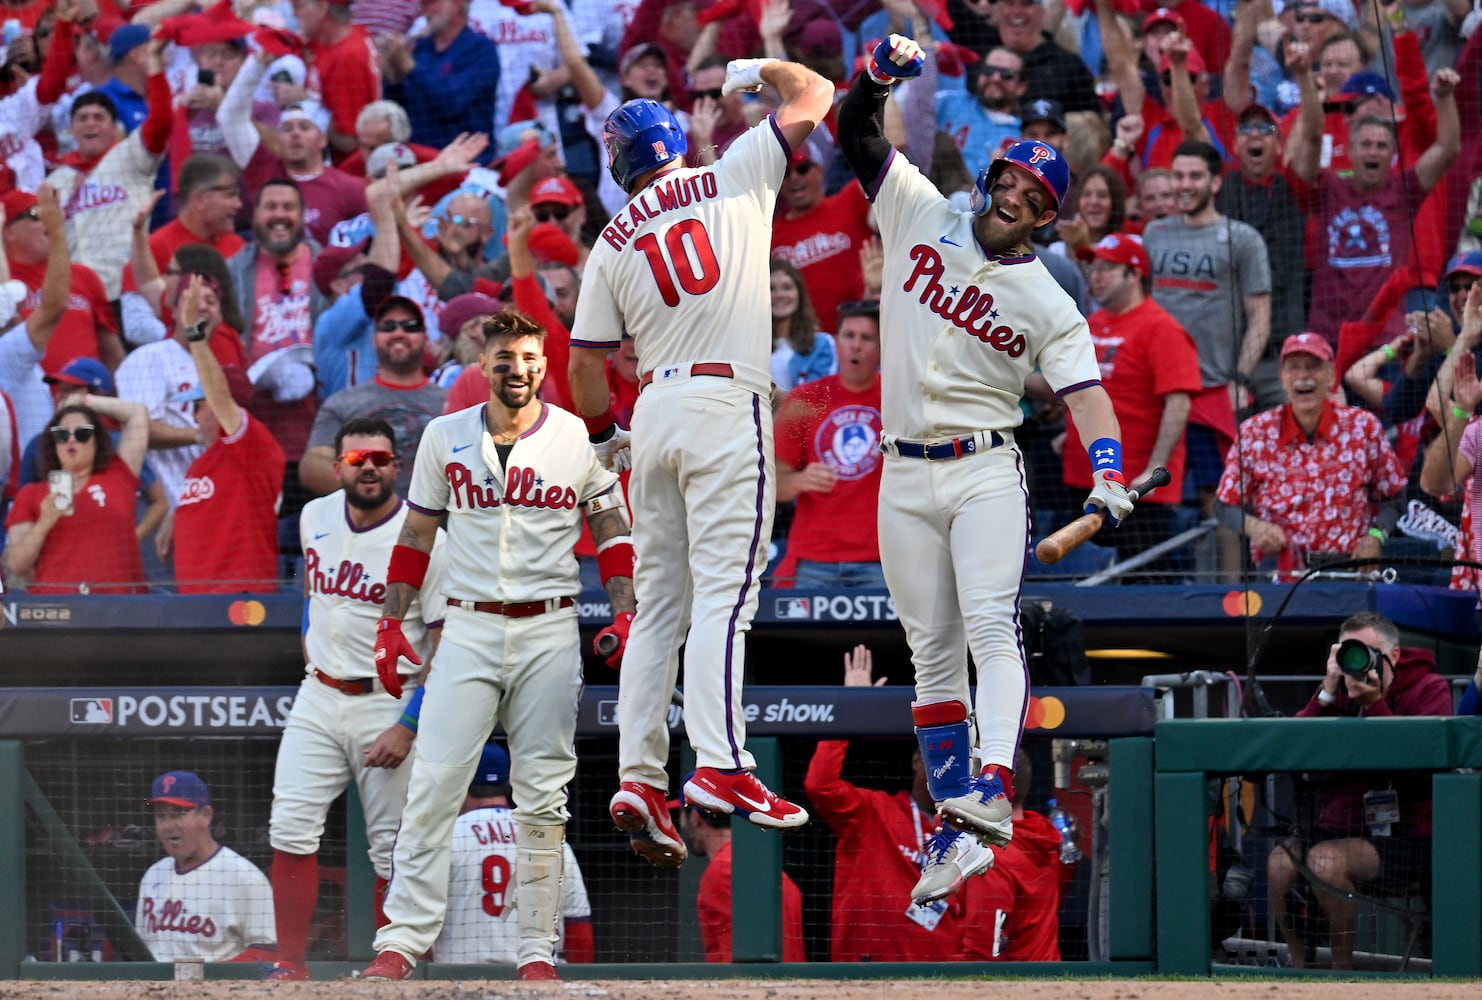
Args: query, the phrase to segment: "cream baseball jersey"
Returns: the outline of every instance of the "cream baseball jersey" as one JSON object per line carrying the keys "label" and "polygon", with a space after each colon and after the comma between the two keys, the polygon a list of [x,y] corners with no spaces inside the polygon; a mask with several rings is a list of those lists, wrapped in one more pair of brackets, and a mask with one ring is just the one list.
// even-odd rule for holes
{"label": "cream baseball jersey", "polygon": [[[517,825],[509,808],[490,806],[460,814],[454,828],[448,900],[443,927],[433,947],[434,960],[442,962],[473,963],[516,963],[518,950],[516,882]],[[581,872],[569,842],[564,844],[559,908],[563,923],[557,927],[560,936],[566,921],[591,919],[591,908]]]}
{"label": "cream baseball jersey", "polygon": [[47,123],[47,109],[40,105],[37,98],[39,77],[34,77],[12,94],[0,100],[0,158],[15,175],[15,185],[21,191],[34,192],[46,177],[45,166],[42,151],[34,137]]}
{"label": "cream baseball jersey", "polygon": [[1057,395],[1100,381],[1100,373],[1088,326],[1072,301],[1033,255],[988,261],[975,237],[972,214],[957,211],[904,156],[892,154],[872,199],[886,255],[883,278],[884,294],[881,315],[882,370],[899,376],[882,380],[882,417],[885,433],[916,441],[1019,426],[1025,379],[1039,366]]}
{"label": "cream baseball jersey", "polygon": [[103,282],[109,299],[120,297],[122,272],[130,254],[130,241],[119,237],[132,231],[133,219],[140,206],[149,203],[156,174],[163,157],[150,154],[144,145],[140,130],[136,129],[110,149],[92,171],[84,173],[72,166],[60,166],[49,175],[47,182],[57,189],[67,220],[67,240],[73,261],[89,265]]}
{"label": "cream baseball jersey", "polygon": [[[199,382],[198,370],[187,349],[172,337],[137,348],[124,359],[116,373],[118,393],[121,398],[144,404],[151,420],[179,428],[195,429],[194,403],[189,393]],[[172,448],[151,449],[149,459],[173,509],[182,494],[190,465],[205,452],[199,443]]]}
{"label": "cream baseball jersey", "polygon": [[572,344],[591,347],[617,347],[625,329],[634,339],[641,372],[688,362],[733,362],[762,373],[769,371],[771,348],[770,271],[771,221],[790,150],[771,115],[733,142],[724,156],[711,167],[664,171],[635,195],[601,232],[585,267]]}
{"label": "cream baseball jersey", "polygon": [[169,962],[179,958],[203,958],[210,962],[230,960],[252,945],[275,944],[276,934],[271,886],[261,870],[234,851],[223,846],[204,863],[186,873],[177,873],[175,860],[167,856],[150,867],[141,880],[135,927],[157,961]]}
{"label": "cream baseball jersey", "polygon": [[418,449],[408,502],[414,509],[436,516],[447,513],[448,550],[444,594],[461,600],[521,602],[575,596],[581,589],[573,550],[581,529],[581,505],[614,489],[619,477],[601,467],[580,418],[544,403],[535,424],[517,439],[502,468],[485,426],[486,403],[432,419],[425,429]]}
{"label": "cream baseball jersey", "polygon": [[[361,529],[352,525],[342,491],[309,501],[300,515],[301,544],[304,554],[304,575],[308,592],[307,669],[317,669],[343,680],[375,677],[374,646],[375,624],[381,616],[386,590],[384,575],[408,510],[404,501],[378,523]],[[425,650],[428,629],[440,626],[446,606],[442,585],[446,566],[445,534],[439,529],[421,592],[414,597],[403,619],[403,630],[414,649]]]}

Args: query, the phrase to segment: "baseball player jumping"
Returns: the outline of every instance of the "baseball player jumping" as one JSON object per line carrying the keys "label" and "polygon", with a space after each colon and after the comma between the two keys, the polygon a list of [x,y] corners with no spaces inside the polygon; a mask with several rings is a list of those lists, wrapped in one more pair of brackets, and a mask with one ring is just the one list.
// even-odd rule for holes
{"label": "baseball player jumping", "polygon": [[488,403],[435,418],[427,426],[417,451],[405,525],[390,558],[383,616],[377,625],[376,658],[379,676],[393,695],[399,696],[398,658],[421,663],[401,625],[412,596],[424,583],[440,516],[447,514],[448,556],[446,621],[417,716],[419,735],[385,908],[388,921],[375,938],[376,955],[363,979],[404,980],[438,936],[447,906],[452,835],[458,812],[490,732],[501,722],[508,736],[517,834],[516,888],[520,979],[556,979],[553,957],[562,878],[567,784],[574,774],[576,709],[582,681],[575,596],[581,591],[574,551],[584,514],[598,549],[598,561],[616,620],[597,638],[616,637],[610,665],[619,665],[634,605],[632,583],[633,548],[617,475],[602,468],[579,419],[538,399],[545,368],[542,327],[510,308],[484,323],[485,346],[479,362],[491,389]]}
{"label": "baseball player jumping", "polygon": [[[317,854],[329,807],[352,780],[358,788],[365,819],[370,858],[376,873],[377,926],[383,923],[382,902],[391,872],[391,855],[406,796],[410,765],[404,763],[415,735],[414,722],[401,723],[402,706],[375,677],[374,630],[387,589],[381,577],[408,511],[394,490],[398,472],[392,427],[380,418],[353,418],[336,433],[334,470],[343,489],[308,503],[299,517],[307,604],[303,641],[307,674],[296,697],[278,750],[270,824],[274,855],[271,870],[279,955],[268,979],[307,980],[305,964],[309,928],[317,900],[319,877]],[[438,542],[420,595],[413,595],[402,623],[407,640],[425,656],[435,648],[444,610],[441,593],[446,551]]]}
{"label": "baseball player jumping", "polygon": [[741,711],[745,645],[767,557],[775,495],[770,366],[769,257],[773,209],[789,158],[831,108],[833,84],[799,64],[769,59],[731,61],[722,92],[773,85],[783,99],[775,112],[732,143],[724,157],[708,168],[686,167],[687,138],[670,111],[652,100],[629,100],[608,117],[604,135],[613,179],[631,196],[599,238],[586,266],[571,345],[570,377],[573,398],[603,462],[623,469],[629,462],[629,433],[616,426],[610,409],[603,354],[618,347],[625,328],[638,351],[641,390],[632,418],[632,494],[635,543],[642,556],[635,585],[642,611],[633,624],[619,695],[620,786],[609,811],[639,854],[658,865],[681,865],[687,851],[665,808],[669,743],[666,710],[678,674],[680,646],[686,646],[686,726],[699,766],[682,790],[687,802],[714,812],[742,814],[758,825],[788,829],[807,822],[807,812],[770,792],[753,774]]}
{"label": "baseball player jumping", "polygon": [[[1052,147],[1032,140],[1016,143],[977,176],[971,212],[957,213],[929,180],[886,142],[880,125],[890,84],[920,74],[924,58],[915,41],[894,34],[878,45],[839,109],[841,149],[874,206],[885,254],[881,312],[883,448],[885,459],[878,507],[882,568],[912,650],[916,689],[913,717],[932,797],[947,824],[927,845],[922,875],[911,896],[918,904],[942,898],[993,863],[988,844],[1006,845],[1012,834],[1012,768],[1028,702],[1027,672],[1020,640],[1018,604],[1029,535],[1023,460],[1013,441],[1027,377],[1038,367],[1066,404],[1089,447],[1095,483],[1085,509],[1105,508],[1115,525],[1133,510],[1122,476],[1119,427],[1099,371],[1087,323],[1030,249],[1030,233],[1053,219],[1068,187],[1069,168]],[[977,665],[977,706],[969,713],[967,650]]]}

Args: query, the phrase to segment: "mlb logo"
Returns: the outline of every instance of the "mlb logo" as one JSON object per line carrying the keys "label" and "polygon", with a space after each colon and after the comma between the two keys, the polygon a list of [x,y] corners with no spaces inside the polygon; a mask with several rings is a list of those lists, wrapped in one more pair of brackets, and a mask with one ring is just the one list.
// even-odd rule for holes
{"label": "mlb logo", "polygon": [[71,698],[70,703],[70,721],[75,724],[112,724],[114,717],[112,698]]}
{"label": "mlb logo", "polygon": [[617,711],[617,702],[613,700],[602,700],[597,703],[597,724],[601,726],[618,726]]}
{"label": "mlb logo", "polygon": [[783,620],[808,620],[810,616],[810,609],[811,599],[804,597],[788,597],[776,599],[776,617]]}
{"label": "mlb logo", "polygon": [[661,159],[669,157],[667,151],[665,144],[662,140],[656,140],[651,143],[653,151],[656,157]]}

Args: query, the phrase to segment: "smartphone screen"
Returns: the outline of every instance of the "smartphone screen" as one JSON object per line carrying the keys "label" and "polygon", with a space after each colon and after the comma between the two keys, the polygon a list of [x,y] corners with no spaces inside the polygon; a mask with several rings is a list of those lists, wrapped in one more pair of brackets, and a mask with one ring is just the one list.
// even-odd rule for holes
{"label": "smartphone screen", "polygon": [[202,69],[198,71],[198,83],[202,86],[214,86],[216,82],[216,74],[214,70],[206,69]]}
{"label": "smartphone screen", "polygon": [[56,498],[55,502],[57,507],[60,511],[68,511],[72,508],[74,487],[71,474],[63,470],[58,470],[48,473],[49,491]]}

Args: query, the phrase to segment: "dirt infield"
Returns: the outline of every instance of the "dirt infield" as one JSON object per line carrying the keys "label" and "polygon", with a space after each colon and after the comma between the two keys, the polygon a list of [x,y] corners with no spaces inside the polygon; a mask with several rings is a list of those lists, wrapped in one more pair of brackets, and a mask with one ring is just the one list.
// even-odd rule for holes
{"label": "dirt infield", "polygon": [[[722,980],[575,981],[537,984],[486,981],[385,983],[346,982],[266,983],[213,981],[197,982],[0,982],[0,998],[7,1000],[294,1000],[337,1000],[352,997],[394,997],[407,1000],[498,1000],[502,998],[595,997],[607,1000],[644,1000],[694,998],[709,1000],[790,1000],[823,997],[833,1000],[919,1000],[923,989],[922,981]],[[1014,1000],[1184,1000],[1209,997],[1232,1000],[1307,1000],[1324,996],[1354,1000],[1476,1000],[1479,984],[1378,981],[1221,980],[1197,981],[1086,980],[997,980],[994,985],[1011,986]],[[984,980],[940,980],[931,988],[948,997],[982,992]]]}

